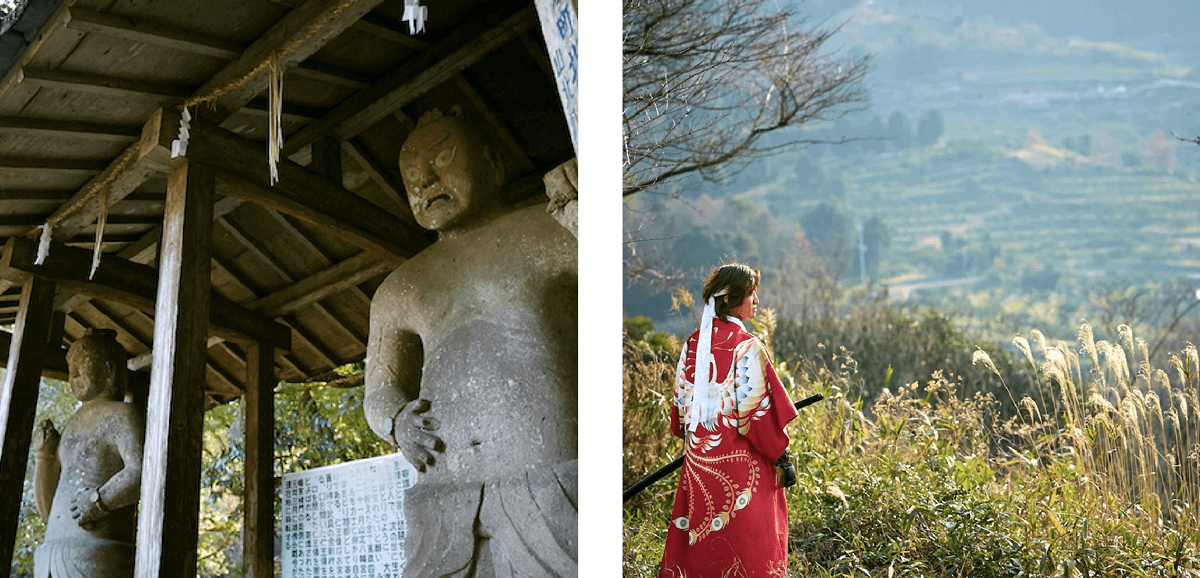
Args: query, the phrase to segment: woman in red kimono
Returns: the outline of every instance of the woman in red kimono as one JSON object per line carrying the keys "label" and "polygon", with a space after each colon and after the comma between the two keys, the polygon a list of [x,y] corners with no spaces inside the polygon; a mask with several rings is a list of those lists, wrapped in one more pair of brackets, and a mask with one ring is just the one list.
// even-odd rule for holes
{"label": "woman in red kimono", "polygon": [[659,578],[700,578],[785,577],[787,550],[787,513],[784,488],[795,484],[795,474],[787,455],[788,438],[783,427],[798,414],[777,375],[762,343],[745,329],[741,321],[756,315],[759,272],[739,263],[717,267],[704,283],[703,297],[706,304],[700,330],[689,336],[677,369],[677,384],[671,416],[672,433],[686,439],[686,454],[671,516]]}

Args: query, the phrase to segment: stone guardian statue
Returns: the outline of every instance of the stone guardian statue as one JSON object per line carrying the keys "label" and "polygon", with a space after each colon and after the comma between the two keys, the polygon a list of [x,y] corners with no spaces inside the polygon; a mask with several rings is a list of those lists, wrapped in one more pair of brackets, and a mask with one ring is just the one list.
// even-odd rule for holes
{"label": "stone guardian statue", "polygon": [[575,237],[549,216],[543,206],[515,209],[504,202],[504,170],[497,152],[460,119],[435,113],[424,116],[402,146],[398,163],[416,222],[437,232],[440,239],[391,273],[372,298],[364,412],[374,432],[396,445],[421,473],[417,483],[405,493],[404,510],[409,529],[405,542],[405,577],[472,576],[479,578],[577,576],[577,243]]}
{"label": "stone guardian statue", "polygon": [[123,401],[127,382],[127,354],[117,342],[113,330],[90,329],[68,349],[69,382],[73,393],[82,403],[60,434],[49,420],[43,421],[35,432],[36,463],[35,476],[35,500],[39,512],[46,521],[45,539],[35,552],[35,578],[112,578],[133,576],[136,502],[139,498],[144,436],[144,416],[139,408]]}

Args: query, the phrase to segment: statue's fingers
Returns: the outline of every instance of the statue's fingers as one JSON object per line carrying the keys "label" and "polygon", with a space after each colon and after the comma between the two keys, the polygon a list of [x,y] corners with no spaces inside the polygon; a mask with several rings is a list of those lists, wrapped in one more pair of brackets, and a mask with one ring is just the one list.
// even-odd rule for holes
{"label": "statue's fingers", "polygon": [[423,430],[433,431],[440,428],[440,421],[435,418],[425,415],[414,415],[412,422],[414,427]]}
{"label": "statue's fingers", "polygon": [[406,458],[419,472],[425,472],[427,464],[432,465],[435,461],[432,455],[424,447],[414,444],[404,447],[403,453]]}
{"label": "statue's fingers", "polygon": [[411,411],[412,414],[418,414],[426,412],[431,408],[431,403],[428,399],[418,399],[410,403]]}
{"label": "statue's fingers", "polygon": [[435,451],[443,451],[444,445],[439,437],[421,430],[417,430],[413,432],[413,441],[423,447]]}

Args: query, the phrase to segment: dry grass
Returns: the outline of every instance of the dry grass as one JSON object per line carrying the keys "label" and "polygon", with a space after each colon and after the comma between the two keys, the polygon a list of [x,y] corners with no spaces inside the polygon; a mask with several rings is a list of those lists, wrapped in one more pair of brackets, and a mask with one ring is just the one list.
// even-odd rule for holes
{"label": "dry grass", "polygon": [[[1012,360],[1000,361],[986,351],[966,349],[959,366],[933,371],[928,380],[895,386],[884,376],[868,409],[855,393],[865,386],[855,354],[842,347],[815,346],[814,353],[777,366],[796,399],[820,391],[827,400],[804,411],[790,432],[800,483],[789,495],[791,557],[789,576],[1200,576],[1200,492],[1200,356],[1191,344],[1170,356],[1168,367],[1152,367],[1145,342],[1125,326],[1116,328],[1116,341],[1096,340],[1090,325],[1080,326],[1077,343],[1051,341],[1035,330],[1012,341],[1037,386],[1016,393],[1000,378],[986,391],[965,391],[963,374],[972,371],[969,362],[999,377]],[[653,576],[660,554],[675,479],[667,478],[625,507],[625,576]],[[673,457],[679,449],[656,444],[666,435],[641,408],[626,405],[626,483]],[[626,356],[626,400],[654,396],[629,389],[649,388],[669,396],[669,383],[655,382],[650,359]]]}

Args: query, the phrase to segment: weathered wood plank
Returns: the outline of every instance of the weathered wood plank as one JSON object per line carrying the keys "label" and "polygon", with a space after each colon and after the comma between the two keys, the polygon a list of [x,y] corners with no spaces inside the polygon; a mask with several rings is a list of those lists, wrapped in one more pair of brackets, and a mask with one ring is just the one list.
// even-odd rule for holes
{"label": "weathered wood plank", "polygon": [[3,193],[3,200],[13,201],[20,200],[52,202],[61,202],[70,198],[75,192],[70,190],[5,190]]}
{"label": "weathered wood plank", "polygon": [[23,68],[36,57],[41,48],[65,23],[70,18],[69,13],[71,2],[62,2],[34,39],[28,45],[16,64],[10,68],[5,76],[0,81],[0,98],[3,98],[8,91],[12,87],[20,83],[22,78]]}
{"label": "weathered wood plank", "polygon": [[243,576],[247,578],[269,578],[273,577],[274,503],[274,389],[276,384],[272,347],[253,343],[247,351],[247,374],[245,380],[245,436],[244,523]]}
{"label": "weathered wood plank", "polygon": [[[0,120],[0,134],[92,140],[118,142],[137,142],[141,133],[141,127],[92,123],[63,122],[45,119],[34,119],[3,117]],[[5,193],[5,199],[10,198]]]}
{"label": "weathered wood plank", "polygon": [[27,67],[24,69],[23,82],[42,87],[57,88],[116,98],[130,98],[143,99],[166,104],[178,103],[189,95],[186,89],[178,86],[130,80],[85,73]]}
{"label": "weathered wood plank", "polygon": [[306,306],[352,287],[368,279],[395,269],[396,264],[386,261],[382,261],[375,255],[365,252],[360,254],[274,292],[250,304],[250,307],[271,318],[290,314]]}
{"label": "weathered wood plank", "polygon": [[0,156],[0,168],[35,170],[76,171],[94,174],[100,173],[105,170],[107,163],[101,160],[49,159],[38,157],[29,158]]}
{"label": "weathered wood plank", "polygon": [[206,376],[206,337],[209,316],[211,244],[215,175],[205,168],[186,163],[169,173],[163,244],[155,314],[154,357],[151,372],[135,570],[137,576],[193,576],[196,572],[204,400],[203,384]]}
{"label": "weathered wood plank", "polygon": [[8,368],[0,397],[0,460],[0,578],[9,577],[20,511],[26,467],[34,423],[40,380],[46,355],[53,311],[54,283],[33,277],[25,283],[22,292],[21,305],[8,351]]}
{"label": "weathered wood plank", "polygon": [[[49,256],[41,266],[34,266],[37,243],[33,239],[9,238],[0,257],[0,274],[11,280],[17,280],[22,275],[32,274],[58,281],[61,287],[70,292],[113,301],[153,314],[156,310],[155,302],[159,274],[154,268],[109,255],[104,257],[94,276],[89,280],[91,251],[52,242]],[[240,341],[260,341],[285,350],[290,349],[291,335],[288,329],[263,315],[235,303],[214,292],[207,300],[211,302],[211,323],[204,324],[218,337]]]}
{"label": "weathered wood plank", "polygon": [[347,70],[313,61],[305,63],[291,70],[289,74],[294,76],[310,78],[319,81],[348,87],[360,90],[368,88],[373,85],[372,80],[366,76]]}
{"label": "weathered wood plank", "polygon": [[98,175],[92,179],[50,217],[57,222],[53,235],[56,240],[71,239],[97,220],[100,203],[99,199],[92,199],[72,214],[67,215],[66,211],[86,197],[96,185],[106,180],[113,172],[120,171],[110,182],[109,205],[111,206],[125,198],[152,176],[169,170],[181,161],[170,159],[170,144],[178,135],[181,112],[161,108],[152,115],[143,126],[140,139],[128,148],[122,156],[114,160]]}
{"label": "weathered wood plank", "polygon": [[367,14],[351,27],[357,32],[364,32],[385,40],[393,42],[414,50],[423,50],[428,47],[428,43],[412,36],[408,32],[404,23],[395,22],[373,13]]}
{"label": "weathered wood plank", "polygon": [[356,138],[342,142],[342,149],[347,153],[366,171],[368,175],[392,200],[400,219],[415,229],[421,229],[412,213],[412,209],[408,201],[406,191],[401,184],[396,182],[383,164],[378,161]]}
{"label": "weathered wood plank", "polygon": [[526,30],[539,23],[534,6],[527,5],[514,13],[493,11],[459,27],[445,38],[423,51],[417,56],[380,80],[373,88],[353,95],[320,120],[305,127],[286,139],[283,150],[284,156],[289,156],[322,136],[333,135],[344,141],[352,138],[384,117],[449,79]]}
{"label": "weathered wood plank", "polygon": [[242,47],[236,43],[213,38],[208,35],[183,29],[115,15],[93,11],[78,7],[71,7],[67,27],[85,32],[90,32],[187,52],[230,60],[237,58],[242,52]]}
{"label": "weathered wood plank", "polygon": [[[69,377],[68,367],[66,360],[66,350],[59,347],[48,347],[43,354],[42,376],[49,378],[67,381]],[[12,334],[5,331],[0,330],[0,351],[5,351],[5,356],[1,361],[0,367],[8,367],[7,353],[12,343]]]}
{"label": "weathered wood plank", "polygon": [[309,0],[284,16],[236,59],[194,92],[193,97],[203,97],[225,89],[254,72],[243,84],[226,92],[213,102],[214,113],[211,117],[219,124],[267,89],[268,70],[260,65],[276,54],[282,54],[279,63],[281,70],[287,71],[304,61],[384,0]]}
{"label": "weathered wood plank", "polygon": [[267,209],[277,211],[323,227],[329,234],[398,263],[418,252],[429,244],[428,240],[398,219],[375,205],[287,159],[281,159],[278,166],[280,181],[269,187],[269,170],[262,154],[261,145],[199,118],[193,122],[188,158],[219,171],[218,192],[258,204]]}

